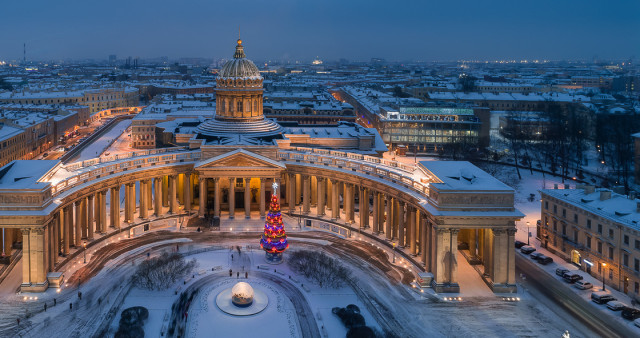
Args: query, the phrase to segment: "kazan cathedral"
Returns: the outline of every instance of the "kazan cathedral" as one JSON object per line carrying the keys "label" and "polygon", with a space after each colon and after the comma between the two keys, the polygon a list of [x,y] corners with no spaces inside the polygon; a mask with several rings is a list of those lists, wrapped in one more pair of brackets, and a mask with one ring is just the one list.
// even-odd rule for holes
{"label": "kazan cathedral", "polygon": [[[276,182],[283,213],[302,219],[304,227],[328,229],[346,238],[359,233],[405,257],[437,292],[459,292],[457,267],[459,259],[473,260],[480,276],[495,293],[516,292],[514,238],[516,221],[524,216],[514,208],[514,190],[466,161],[429,161],[407,164],[384,159],[375,150],[381,147],[378,131],[354,125],[338,133],[347,137],[314,138],[323,128],[316,125],[306,138],[293,137],[282,131],[284,126],[263,116],[263,78],[254,63],[246,58],[242,41],[238,41],[233,59],[224,65],[217,77],[216,114],[200,124],[185,147],[146,150],[101,157],[73,163],[50,160],[16,160],[0,168],[0,229],[2,233],[2,263],[9,268],[22,259],[22,292],[40,292],[49,287],[57,287],[65,278],[66,265],[83,253],[83,247],[90,247],[118,236],[137,236],[184,218],[215,218],[241,223],[250,218],[265,218],[265,206]],[[345,142],[352,145],[345,152]]]}

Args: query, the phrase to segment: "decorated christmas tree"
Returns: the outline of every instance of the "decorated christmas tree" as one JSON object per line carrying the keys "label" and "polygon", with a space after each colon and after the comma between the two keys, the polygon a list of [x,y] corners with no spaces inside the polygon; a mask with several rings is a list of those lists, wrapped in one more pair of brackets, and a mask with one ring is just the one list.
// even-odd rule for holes
{"label": "decorated christmas tree", "polygon": [[282,260],[282,254],[288,247],[287,237],[285,231],[280,210],[280,206],[277,195],[276,196],[277,183],[273,183],[274,191],[271,198],[269,211],[267,215],[263,234],[260,243],[261,248],[266,252],[266,258],[269,263],[280,263]]}

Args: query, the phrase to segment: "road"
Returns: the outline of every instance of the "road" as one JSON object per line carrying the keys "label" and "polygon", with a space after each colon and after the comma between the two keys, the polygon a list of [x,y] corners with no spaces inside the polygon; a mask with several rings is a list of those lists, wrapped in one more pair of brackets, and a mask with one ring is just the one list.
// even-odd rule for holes
{"label": "road", "polygon": [[631,337],[636,336],[636,333],[623,326],[607,321],[607,318],[593,308],[582,298],[567,288],[558,280],[537,266],[533,261],[516,253],[516,272],[519,276],[522,272],[527,278],[521,281],[523,286],[539,301],[544,303],[566,321],[577,324],[576,327],[584,327],[586,332],[582,332],[582,336],[623,337]]}

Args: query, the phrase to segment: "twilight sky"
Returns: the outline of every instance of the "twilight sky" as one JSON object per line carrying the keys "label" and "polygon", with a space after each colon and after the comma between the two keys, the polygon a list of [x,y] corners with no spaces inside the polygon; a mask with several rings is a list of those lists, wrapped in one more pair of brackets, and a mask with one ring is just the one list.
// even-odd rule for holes
{"label": "twilight sky", "polygon": [[74,58],[106,59],[109,54],[117,54],[118,58],[167,56],[171,58],[185,57],[230,58],[233,54],[239,24],[247,56],[253,60],[284,59],[309,61],[317,56],[323,59],[369,60],[372,56],[391,60],[418,60],[422,61],[472,59],[561,59],[626,58],[640,56],[640,0],[546,0],[532,1],[510,0],[415,0],[411,1],[399,0],[233,0],[225,1],[203,0],[58,0],[4,0],[0,5],[0,60],[22,59],[22,43],[27,43],[27,58],[37,60]]}

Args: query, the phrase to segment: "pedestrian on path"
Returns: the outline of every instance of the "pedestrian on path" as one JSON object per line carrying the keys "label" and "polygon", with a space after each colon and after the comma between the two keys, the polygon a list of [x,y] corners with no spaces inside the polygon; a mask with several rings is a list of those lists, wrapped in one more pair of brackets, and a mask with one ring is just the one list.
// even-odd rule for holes
{"label": "pedestrian on path", "polygon": [[53,299],[54,305],[55,307],[57,303],[57,299],[55,298]]}
{"label": "pedestrian on path", "polygon": [[44,310],[46,313],[47,309],[47,305],[45,301],[44,306]]}
{"label": "pedestrian on path", "polygon": [[73,307],[72,301],[71,303],[70,301],[69,308],[70,306],[70,311],[72,311]]}
{"label": "pedestrian on path", "polygon": [[249,278],[248,277],[248,272],[245,272],[245,279]]}
{"label": "pedestrian on path", "polygon": [[20,318],[16,318],[17,322],[18,327],[20,324]]}
{"label": "pedestrian on path", "polygon": [[239,270],[237,273],[237,279],[239,279]]}

